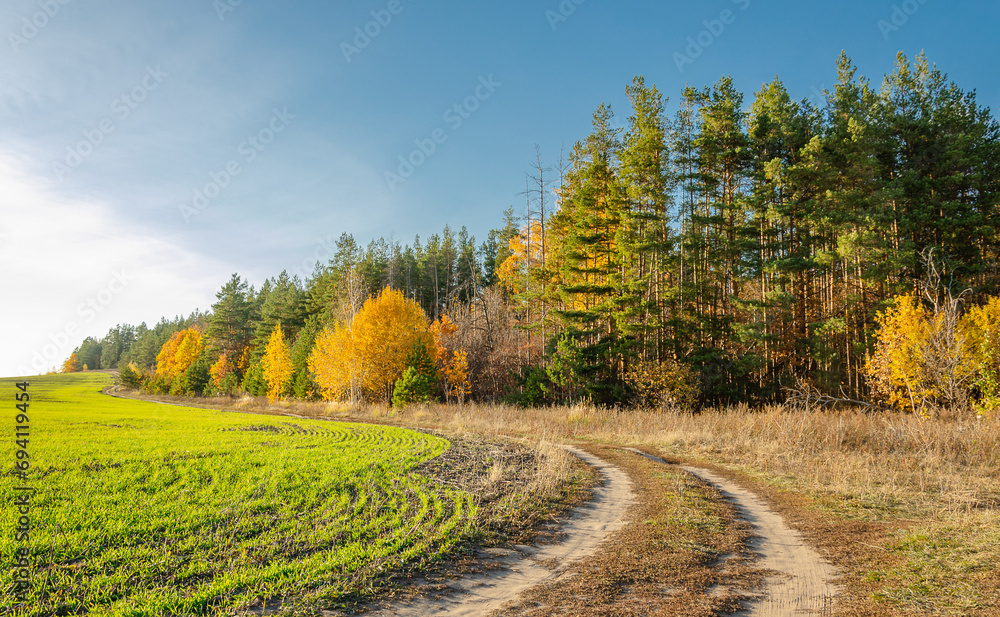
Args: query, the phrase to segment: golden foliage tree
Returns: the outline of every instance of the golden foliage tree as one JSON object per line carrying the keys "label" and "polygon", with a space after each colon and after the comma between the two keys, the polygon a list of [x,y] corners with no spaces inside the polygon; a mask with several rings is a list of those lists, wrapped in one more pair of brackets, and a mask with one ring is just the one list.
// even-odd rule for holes
{"label": "golden foliage tree", "polygon": [[164,344],[156,358],[156,375],[170,380],[175,379],[180,376],[198,359],[203,349],[203,340],[200,332],[194,328],[187,329],[177,332]]}
{"label": "golden foliage tree", "polygon": [[214,364],[210,367],[210,373],[213,385],[217,387],[221,386],[226,377],[233,372],[233,368],[230,363],[227,353],[223,352]]}
{"label": "golden foliage tree", "polygon": [[458,348],[458,342],[459,326],[446,315],[431,326],[430,330],[434,340],[435,346],[434,360],[437,368],[442,378],[442,384],[447,400],[455,397],[460,403],[464,403],[465,398],[471,390],[470,374],[468,356],[467,352]]}
{"label": "golden foliage tree", "polygon": [[443,315],[440,320],[435,322],[431,325],[430,330],[434,340],[435,348],[434,360],[439,363],[443,361],[448,349],[450,340],[458,333],[460,327],[447,315]]}
{"label": "golden foliage tree", "polygon": [[985,305],[971,308],[960,322],[960,329],[965,342],[966,354],[976,374],[975,385],[979,395],[977,410],[980,416],[994,416],[1000,408],[1000,297],[991,297]]}
{"label": "golden foliage tree", "polygon": [[879,326],[874,352],[866,362],[866,371],[873,391],[878,398],[899,409],[917,412],[927,395],[921,369],[924,342],[928,335],[929,323],[927,311],[914,295],[895,297],[894,305],[879,313],[876,320]]}
{"label": "golden foliage tree", "polygon": [[319,334],[308,361],[309,370],[314,374],[326,400],[348,400],[354,404],[362,399],[362,386],[364,382],[366,365],[360,353],[357,353],[352,330],[335,322],[333,329],[326,329]]}
{"label": "golden foliage tree", "polygon": [[72,373],[80,371],[80,363],[75,352],[63,363],[62,369],[61,373]]}
{"label": "golden foliage tree", "polygon": [[308,364],[327,400],[346,399],[356,402],[362,398],[372,398],[382,402],[391,399],[392,387],[405,369],[407,356],[418,341],[423,341],[432,357],[436,355],[433,338],[430,333],[426,314],[415,302],[406,298],[401,292],[387,287],[377,297],[369,298],[347,326],[336,324],[333,329],[326,329],[318,336]]}
{"label": "golden foliage tree", "polygon": [[865,369],[875,395],[896,408],[927,417],[943,408],[961,408],[967,403],[969,386],[975,375],[976,369],[973,357],[968,351],[958,317],[958,300],[950,296],[942,303],[933,303],[930,309],[915,295],[895,296],[893,305],[877,316],[878,330],[873,354],[869,357]]}
{"label": "golden foliage tree", "polygon": [[544,230],[540,221],[532,220],[530,225],[525,225],[519,233],[510,238],[508,247],[510,254],[503,262],[497,271],[497,275],[501,283],[512,293],[519,294],[527,291],[531,272],[545,262],[545,253],[542,242]]}
{"label": "golden foliage tree", "polygon": [[267,383],[267,396],[270,401],[275,401],[289,387],[294,371],[294,367],[289,349],[284,337],[283,331],[280,324],[276,324],[274,329],[265,348],[265,352],[261,361],[263,369],[265,382]]}
{"label": "golden foliage tree", "polygon": [[444,361],[441,371],[445,380],[445,390],[447,398],[455,397],[460,404],[464,403],[466,397],[471,390],[471,383],[469,377],[469,372],[468,357],[466,351],[456,350]]}

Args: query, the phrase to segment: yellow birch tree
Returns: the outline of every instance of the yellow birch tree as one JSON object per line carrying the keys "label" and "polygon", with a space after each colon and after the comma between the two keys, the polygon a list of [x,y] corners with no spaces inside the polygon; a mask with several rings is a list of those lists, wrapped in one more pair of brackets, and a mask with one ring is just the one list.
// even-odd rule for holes
{"label": "yellow birch tree", "polygon": [[203,349],[203,343],[201,333],[195,328],[188,329],[177,332],[164,344],[156,358],[156,375],[172,381],[184,373],[199,357]]}
{"label": "yellow birch tree", "polygon": [[261,361],[268,390],[267,395],[270,401],[276,401],[289,385],[294,372],[294,367],[289,349],[284,337],[283,331],[280,324],[276,325],[265,348],[265,352]]}
{"label": "yellow birch tree", "polygon": [[80,364],[77,356],[75,352],[63,363],[62,369],[62,373],[72,373],[80,371]]}
{"label": "yellow birch tree", "polygon": [[404,371],[408,354],[418,341],[423,340],[433,358],[436,354],[433,338],[430,333],[426,313],[413,301],[408,299],[399,291],[387,287],[377,297],[369,298],[347,326],[338,324],[332,329],[326,329],[318,336],[308,364],[327,400],[347,399],[354,403],[365,397],[385,402],[391,398],[393,385]]}

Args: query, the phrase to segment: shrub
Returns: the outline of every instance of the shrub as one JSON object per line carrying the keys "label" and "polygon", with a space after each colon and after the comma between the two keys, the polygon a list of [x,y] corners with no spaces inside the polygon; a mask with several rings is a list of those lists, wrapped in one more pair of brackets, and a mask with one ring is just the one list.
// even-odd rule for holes
{"label": "shrub", "polygon": [[428,403],[432,401],[436,383],[426,375],[422,375],[412,367],[408,367],[396,382],[392,401],[393,407],[402,408],[415,403]]}
{"label": "shrub", "polygon": [[129,363],[120,369],[119,376],[121,385],[128,389],[136,390],[141,388],[143,384],[143,376],[141,372],[134,363]]}
{"label": "shrub", "polygon": [[626,384],[631,388],[633,404],[639,407],[649,409],[670,409],[674,408],[691,409],[695,406],[700,395],[700,379],[697,373],[688,366],[673,360],[661,361],[644,361],[633,363],[626,372],[625,377]]}
{"label": "shrub", "polygon": [[153,375],[144,382],[143,387],[143,391],[152,394],[169,394],[171,389],[171,380],[159,375]]}
{"label": "shrub", "polygon": [[973,384],[978,394],[976,409],[980,417],[994,417],[1000,409],[1000,298],[992,297],[985,305],[971,308],[960,322],[960,330],[965,342],[966,352],[974,368],[976,377]]}
{"label": "shrub", "polygon": [[552,404],[550,393],[553,387],[546,369],[542,367],[532,366],[521,367],[518,379],[519,388],[516,392],[510,387],[504,400],[511,404],[525,408],[539,407]]}
{"label": "shrub", "polygon": [[210,366],[208,361],[204,354],[184,372],[179,381],[184,392],[188,395],[203,396],[211,382]]}
{"label": "shrub", "polygon": [[409,353],[406,362],[407,366],[402,375],[395,384],[392,400],[393,406],[401,408],[414,403],[427,403],[435,400],[439,377],[432,358],[423,340],[418,340]]}
{"label": "shrub", "polygon": [[969,388],[975,377],[976,366],[960,332],[958,315],[960,299],[949,295],[944,302],[925,304],[915,295],[898,296],[893,299],[893,305],[877,315],[878,328],[874,352],[868,359],[865,369],[876,397],[896,408],[926,417],[939,413],[943,409],[962,409],[968,405]]}
{"label": "shrub", "polygon": [[264,372],[263,368],[259,362],[253,364],[246,372],[242,385],[242,389],[248,394],[252,396],[262,397],[267,395],[267,384],[264,378]]}

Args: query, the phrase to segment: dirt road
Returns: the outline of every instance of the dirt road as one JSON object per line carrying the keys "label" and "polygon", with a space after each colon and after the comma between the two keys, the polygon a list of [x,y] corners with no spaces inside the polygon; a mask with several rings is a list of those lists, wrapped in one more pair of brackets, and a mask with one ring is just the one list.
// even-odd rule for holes
{"label": "dirt road", "polygon": [[737,484],[706,469],[684,466],[684,470],[712,484],[728,499],[736,504],[743,516],[755,529],[751,548],[759,557],[758,566],[777,573],[766,578],[762,597],[750,603],[743,615],[758,617],[788,617],[796,615],[832,615],[832,603],[838,589],[831,581],[836,575],[835,569],[804,541],[801,534],[787,526],[784,521],[755,495]]}
{"label": "dirt road", "polygon": [[395,616],[420,617],[434,615],[445,615],[457,617],[487,615],[536,585],[557,580],[566,574],[566,568],[578,559],[591,555],[610,533],[620,528],[626,523],[625,514],[634,499],[631,482],[624,472],[599,458],[576,448],[566,447],[571,452],[599,470],[604,482],[594,490],[594,499],[584,507],[577,508],[563,528],[564,539],[559,543],[534,547],[520,547],[499,559],[501,569],[460,579],[451,583],[449,592],[442,596],[420,599],[396,605],[372,614],[386,617]]}
{"label": "dirt road", "polygon": [[[425,617],[433,615],[476,616],[493,614],[531,588],[545,584],[559,583],[573,563],[594,553],[609,534],[627,524],[626,512],[635,499],[630,479],[622,470],[593,455],[574,448],[568,449],[599,470],[605,482],[595,491],[595,498],[585,507],[577,509],[563,529],[566,538],[561,543],[539,547],[522,547],[500,558],[500,569],[454,581],[445,593],[396,605],[373,614],[383,616]],[[743,601],[744,609],[736,615],[751,617],[785,617],[832,614],[832,602],[839,589],[831,582],[837,572],[770,508],[754,494],[735,483],[706,469],[684,466],[685,471],[712,485],[727,500],[734,504],[743,519],[754,528],[749,548],[755,559],[755,566],[772,572],[765,580],[764,588],[755,599]],[[627,450],[664,464],[663,460],[637,450]]]}

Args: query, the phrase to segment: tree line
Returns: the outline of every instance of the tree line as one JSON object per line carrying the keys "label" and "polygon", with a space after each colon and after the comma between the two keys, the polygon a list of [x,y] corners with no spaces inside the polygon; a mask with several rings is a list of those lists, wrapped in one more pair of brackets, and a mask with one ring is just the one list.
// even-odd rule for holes
{"label": "tree line", "polygon": [[[898,56],[895,68],[876,89],[843,54],[837,62],[838,82],[822,101],[794,101],[779,78],[763,86],[748,105],[727,76],[709,88],[684,87],[673,115],[660,91],[639,76],[625,89],[631,109],[623,126],[606,104],[595,111],[591,133],[574,145],[568,159],[548,168],[539,155],[526,176],[525,202],[480,244],[464,230],[443,232],[405,246],[382,238],[363,247],[345,233],[337,243],[335,256],[304,282],[283,272],[256,290],[236,274],[221,290],[211,311],[146,327],[118,326],[102,340],[87,339],[70,360],[90,368],[129,366],[149,390],[267,394],[262,360],[277,328],[287,343],[290,366],[288,397],[333,397],[310,361],[320,339],[350,327],[367,303],[394,292],[424,315],[428,330],[448,331],[445,356],[434,358],[440,372],[455,352],[463,353],[470,397],[538,404],[584,399],[607,405],[659,401],[711,404],[776,401],[795,382],[858,399],[878,398],[885,389],[872,372],[888,313],[924,281],[928,250],[969,307],[985,305],[998,288],[996,216],[1000,189],[1000,125],[972,93],[962,90],[924,56]],[[157,375],[157,357],[173,336],[194,329],[205,341],[182,379]],[[427,356],[437,355],[433,337],[425,342]],[[440,373],[438,395],[449,389]],[[392,398],[388,385],[378,397]]]}

